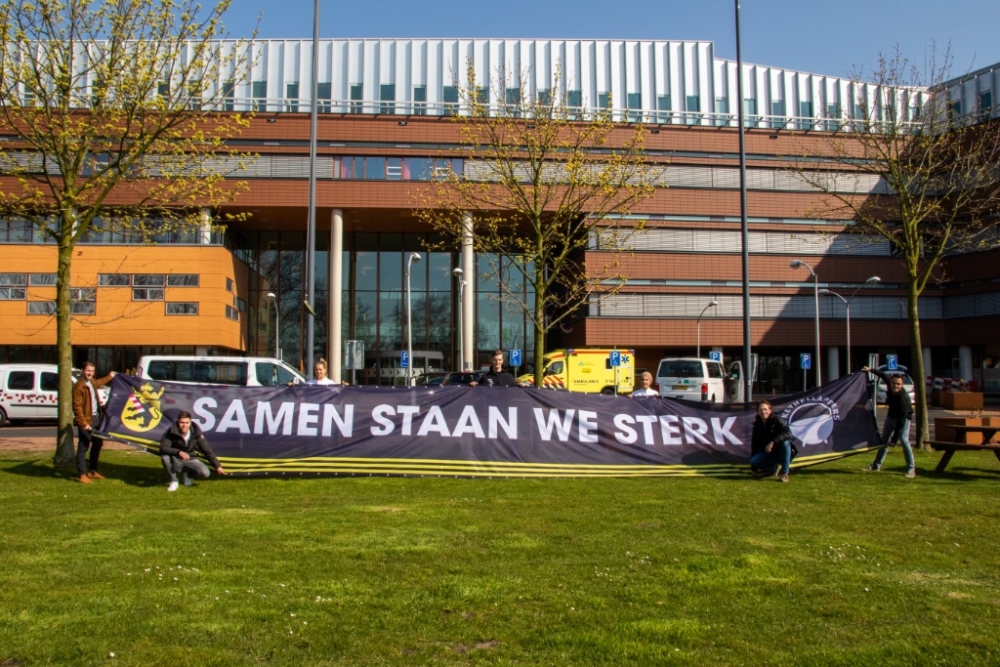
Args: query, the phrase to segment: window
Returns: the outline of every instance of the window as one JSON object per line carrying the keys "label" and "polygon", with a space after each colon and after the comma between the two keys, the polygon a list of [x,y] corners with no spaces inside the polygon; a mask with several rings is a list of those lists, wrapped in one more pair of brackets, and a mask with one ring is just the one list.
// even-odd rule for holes
{"label": "window", "polygon": [[266,110],[267,87],[267,83],[266,79],[261,81],[253,81],[251,85],[251,97],[253,98],[252,109],[255,110]]}
{"label": "window", "polygon": [[21,273],[0,273],[0,286],[25,286],[27,283],[27,274]]}
{"label": "window", "polygon": [[55,286],[57,282],[57,274],[51,273],[53,274],[31,274],[29,278],[29,285],[34,286]]}
{"label": "window", "polygon": [[520,103],[520,89],[515,87],[505,88],[505,94],[506,104],[512,105],[516,105]]}
{"label": "window", "polygon": [[812,129],[814,126],[813,122],[810,120],[813,116],[813,103],[810,101],[800,101],[799,106],[799,115],[803,120],[798,121],[800,129]]}
{"label": "window", "polygon": [[169,100],[170,96],[170,82],[160,82],[157,87],[157,94],[159,98],[165,102]]}
{"label": "window", "polygon": [[232,279],[227,277],[226,280],[226,290],[230,292],[233,292],[234,288],[234,283]]}
{"label": "window", "polygon": [[598,98],[598,106],[600,110],[604,110],[609,109],[612,102],[611,95],[610,93],[599,93]]}
{"label": "window", "polygon": [[417,85],[413,89],[414,115],[426,115],[427,89],[425,85]]}
{"label": "window", "polygon": [[564,361],[555,361],[548,366],[543,372],[543,375],[556,375],[562,373],[564,368]]}
{"label": "window", "polygon": [[641,119],[641,110],[642,106],[641,93],[628,93],[626,99],[627,108],[629,111],[629,120],[633,122],[639,122]]}
{"label": "window", "polygon": [[662,113],[658,113],[658,122],[663,123],[671,123],[670,113],[669,113],[671,106],[671,99],[670,95],[661,95],[657,97],[657,110]]}
{"label": "window", "polygon": [[831,119],[839,119],[841,116],[841,110],[839,104],[834,103],[827,105],[827,117]]}
{"label": "window", "polygon": [[172,274],[167,276],[167,286],[178,287],[199,287],[199,274]]}
{"label": "window", "polygon": [[443,100],[445,104],[445,113],[449,115],[452,114],[457,113],[458,107],[458,101],[459,97],[458,88],[454,86],[443,86]]}
{"label": "window", "polygon": [[[728,100],[725,98],[716,98],[715,103],[715,112],[718,114],[728,114],[729,111],[728,106]],[[722,117],[716,117],[716,126],[725,126],[728,122],[728,118]]]}
{"label": "window", "polygon": [[197,302],[169,302],[165,304],[165,315],[198,315],[199,305]]}
{"label": "window", "polygon": [[363,84],[352,84],[350,87],[350,99],[352,102],[350,106],[350,113],[362,113],[364,109],[363,101],[364,97],[363,92]]}
{"label": "window", "polygon": [[302,379],[281,365],[265,362],[260,362],[255,364],[255,370],[259,384],[263,386],[284,386]]}
{"label": "window", "polygon": [[12,390],[29,391],[34,389],[35,373],[31,371],[12,371],[8,378],[7,389]]}
{"label": "window", "polygon": [[724,377],[723,370],[721,365],[717,363],[708,363],[708,374],[709,378],[714,379],[721,379]]}
{"label": "window", "polygon": [[[695,95],[686,96],[685,106],[685,110],[689,112],[700,112],[700,98]],[[700,121],[700,115],[688,114],[685,118],[685,122],[689,125],[696,124]]]}
{"label": "window", "polygon": [[77,302],[75,301],[70,303],[70,312],[74,315],[96,315],[96,302],[91,301],[89,302]]}
{"label": "window", "polygon": [[132,284],[137,287],[141,286],[146,287],[162,287],[164,284],[164,274],[132,274]]}
{"label": "window", "polygon": [[131,286],[131,275],[127,274],[99,274],[98,281],[98,286]]}
{"label": "window", "polygon": [[661,362],[657,374],[657,382],[661,378],[702,378],[704,374],[701,361],[667,360]]}
{"label": "window", "polygon": [[223,111],[234,111],[235,105],[235,84],[231,79],[223,83],[222,91],[224,100],[223,107]]}
{"label": "window", "polygon": [[41,374],[40,387],[42,391],[48,391],[53,392],[58,390],[58,373],[42,372]]}
{"label": "window", "polygon": [[987,115],[991,112],[993,104],[992,99],[992,91],[985,91],[980,93],[979,98],[979,109],[981,113]]}
{"label": "window", "polygon": [[0,301],[15,300],[26,300],[26,290],[23,288],[14,288],[0,287]]}
{"label": "window", "polygon": [[234,321],[239,321],[239,313],[236,309],[229,305],[225,305],[225,317]]}
{"label": "window", "polygon": [[286,110],[292,112],[297,112],[299,108],[299,82],[290,82],[286,84]]}
{"label": "window", "polygon": [[56,311],[56,305],[54,301],[33,301],[27,303],[27,311],[29,315],[54,315]]}
{"label": "window", "polygon": [[379,114],[393,114],[395,105],[393,103],[395,100],[395,84],[380,84],[380,97]]}
{"label": "window", "polygon": [[403,158],[387,158],[386,165],[386,180],[402,180],[403,176],[403,170],[402,166],[403,162]]}
{"label": "window", "polygon": [[233,307],[238,310],[238,312],[246,312],[246,302],[242,299],[235,296],[233,298]]}
{"label": "window", "polygon": [[385,180],[386,176],[386,158],[382,157],[365,157],[365,180]]}
{"label": "window", "polygon": [[332,97],[332,82],[318,82],[317,88],[318,112],[328,113],[332,110],[329,101]]}
{"label": "window", "polygon": [[[772,102],[772,109],[771,107],[772,116],[781,117],[785,116],[785,101],[778,101],[776,102]],[[775,118],[772,122],[772,127],[777,128],[784,128],[786,124],[784,118]]]}
{"label": "window", "polygon": [[957,100],[949,104],[948,108],[950,116],[954,118],[958,117],[962,115],[962,100]]}
{"label": "window", "polygon": [[488,105],[489,101],[489,95],[490,89],[488,85],[480,87],[477,91],[477,99],[480,104]]}
{"label": "window", "polygon": [[164,291],[161,287],[156,289],[133,289],[132,301],[164,301]]}
{"label": "window", "polygon": [[571,90],[567,91],[566,98],[566,103],[568,107],[574,108],[578,108],[582,106],[582,91],[578,90]]}
{"label": "window", "polygon": [[70,288],[70,295],[71,301],[96,301],[96,289],[92,288]]}
{"label": "window", "polygon": [[161,381],[175,381],[246,386],[248,364],[243,362],[189,361],[177,361],[155,360],[149,363],[148,373],[151,379]]}
{"label": "window", "polygon": [[552,99],[551,97],[551,93],[549,89],[538,89],[537,92],[537,100],[539,104],[547,106],[551,103]]}

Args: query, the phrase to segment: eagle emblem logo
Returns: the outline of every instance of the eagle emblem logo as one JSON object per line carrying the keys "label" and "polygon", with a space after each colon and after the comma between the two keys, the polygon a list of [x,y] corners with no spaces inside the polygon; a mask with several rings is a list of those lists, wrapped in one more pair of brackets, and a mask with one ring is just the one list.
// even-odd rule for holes
{"label": "eagle emblem logo", "polygon": [[121,414],[121,422],[128,429],[134,432],[147,432],[158,426],[163,416],[160,399],[164,391],[163,387],[157,392],[150,383],[145,383],[139,387],[137,391],[133,391],[126,401]]}

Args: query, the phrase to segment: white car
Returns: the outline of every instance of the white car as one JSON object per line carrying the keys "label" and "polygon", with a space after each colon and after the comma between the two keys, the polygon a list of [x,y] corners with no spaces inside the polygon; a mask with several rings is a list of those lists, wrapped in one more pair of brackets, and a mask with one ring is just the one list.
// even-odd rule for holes
{"label": "white car", "polygon": [[[9,422],[15,426],[30,420],[53,420],[58,418],[58,367],[53,364],[0,364],[0,427]],[[98,398],[101,405],[106,404],[110,390],[106,385],[97,390]],[[74,384],[81,373],[79,369],[72,369]]]}
{"label": "white car", "polygon": [[660,361],[655,379],[661,397],[714,403],[726,401],[725,378],[725,371],[721,362],[706,359],[692,358],[665,358]]}
{"label": "white car", "polygon": [[[897,366],[897,370],[888,370],[886,366],[882,366],[877,369],[888,376],[900,375],[903,379],[903,388],[910,395],[911,401],[915,403],[915,393],[914,384],[907,372],[907,368],[903,366]],[[887,396],[887,385],[876,378],[877,383],[876,400],[878,404],[885,404]]]}
{"label": "white car", "polygon": [[278,359],[263,357],[186,356],[141,356],[135,376],[145,379],[193,384],[215,384],[258,387],[263,386],[277,386],[302,383],[306,380],[298,371]]}

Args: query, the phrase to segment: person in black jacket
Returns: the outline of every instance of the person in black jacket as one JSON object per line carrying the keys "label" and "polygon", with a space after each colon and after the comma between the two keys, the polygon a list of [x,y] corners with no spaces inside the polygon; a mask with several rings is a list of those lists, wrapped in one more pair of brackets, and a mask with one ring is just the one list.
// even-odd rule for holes
{"label": "person in black jacket", "polygon": [[191,486],[190,475],[194,474],[202,479],[209,478],[211,470],[197,458],[198,451],[210,462],[218,474],[227,475],[198,426],[192,422],[190,413],[183,411],[178,413],[177,420],[163,436],[160,443],[160,452],[163,465],[169,476],[168,492],[176,491],[179,486],[177,475],[182,473],[184,486]]}
{"label": "person in black jacket", "polygon": [[888,408],[888,412],[881,437],[882,444],[872,464],[864,468],[864,471],[879,472],[887,454],[889,444],[898,440],[902,447],[907,468],[906,477],[912,478],[916,477],[913,452],[908,439],[910,422],[913,415],[912,401],[908,392],[904,389],[903,376],[896,374],[891,376],[866,366],[861,370],[870,372],[887,384],[887,392],[886,401]]}
{"label": "person in black jacket", "polygon": [[503,371],[504,353],[502,350],[496,350],[492,357],[490,370],[482,374],[478,382],[470,382],[468,385],[473,387],[478,386],[499,387],[506,386],[521,386],[511,373]]}
{"label": "person in black jacket", "polygon": [[793,441],[793,436],[786,422],[773,412],[771,404],[764,399],[757,404],[757,417],[753,426],[751,444],[751,457],[750,462],[752,473],[756,478],[760,473],[769,474],[777,472],[780,465],[780,482],[789,482],[790,461],[798,453]]}

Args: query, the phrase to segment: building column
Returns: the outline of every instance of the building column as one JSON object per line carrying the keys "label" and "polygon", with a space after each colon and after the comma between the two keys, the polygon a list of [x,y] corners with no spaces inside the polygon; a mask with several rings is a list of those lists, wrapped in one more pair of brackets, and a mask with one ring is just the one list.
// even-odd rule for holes
{"label": "building column", "polygon": [[342,379],[342,362],[343,352],[342,329],[343,253],[343,214],[341,209],[333,209],[331,220],[328,307],[328,327],[327,331],[328,347],[328,376],[336,383],[340,383]]}
{"label": "building column", "polygon": [[203,245],[211,244],[212,238],[212,212],[210,208],[206,207],[202,207],[199,211],[198,218],[199,218],[197,234],[197,240],[198,244]]}
{"label": "building column", "polygon": [[970,346],[959,346],[959,370],[961,379],[968,381],[974,380],[973,375],[972,351]]}
{"label": "building column", "polygon": [[[934,372],[932,366],[931,347],[922,347],[922,353],[924,368],[925,376],[933,376]],[[913,378],[916,383],[917,378]],[[922,380],[926,381],[926,377]]]}
{"label": "building column", "polygon": [[471,212],[464,212],[462,218],[461,259],[461,267],[463,271],[463,279],[468,283],[463,293],[462,312],[463,320],[462,324],[464,356],[462,362],[463,370],[467,368],[472,369],[474,360],[476,356],[474,347],[475,343],[475,306],[476,270],[473,248],[473,218]]}
{"label": "building column", "polygon": [[830,382],[837,380],[840,376],[840,370],[839,347],[832,346],[827,348],[827,381]]}

